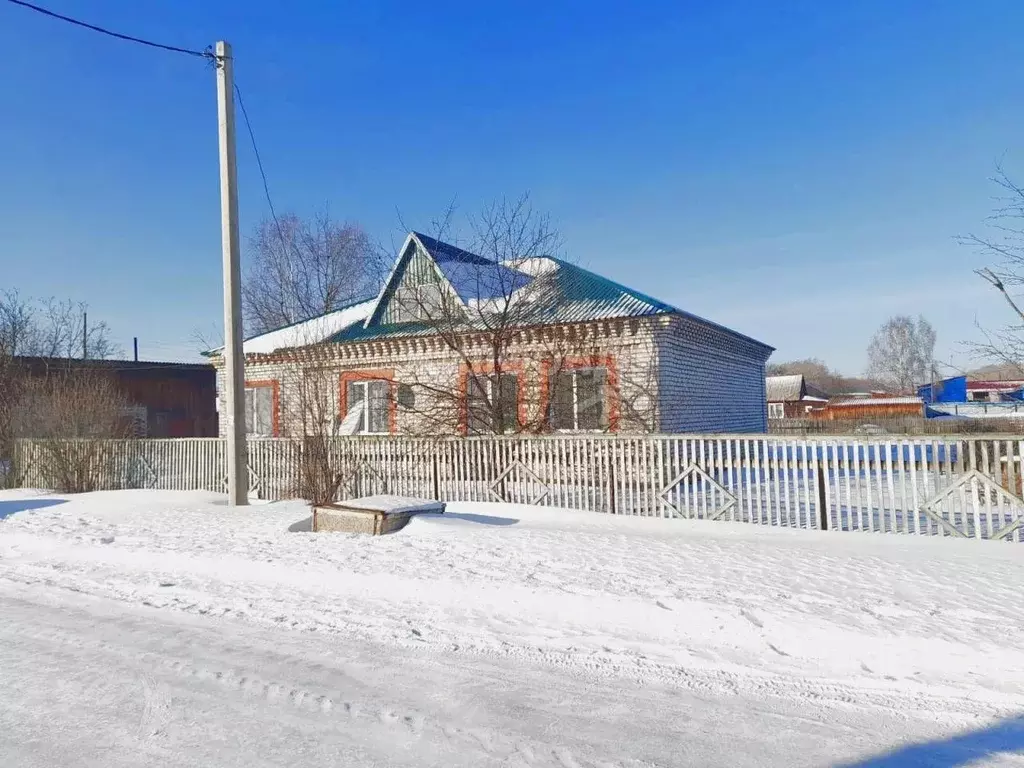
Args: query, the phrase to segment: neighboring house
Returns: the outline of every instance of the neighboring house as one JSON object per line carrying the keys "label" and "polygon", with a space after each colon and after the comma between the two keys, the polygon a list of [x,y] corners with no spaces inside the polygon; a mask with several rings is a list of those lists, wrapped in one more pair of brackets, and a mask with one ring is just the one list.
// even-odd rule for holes
{"label": "neighboring house", "polygon": [[918,394],[926,403],[933,404],[992,403],[1019,403],[1024,400],[1024,380],[972,380],[965,376],[957,376],[936,381],[919,387]]}
{"label": "neighboring house", "polygon": [[766,396],[769,419],[808,418],[812,410],[824,404],[830,398],[823,390],[808,382],[803,374],[766,376]]}
{"label": "neighboring house", "polygon": [[1024,380],[969,380],[965,375],[941,380],[919,387],[919,395],[927,405],[927,415],[931,418],[943,417],[980,418],[1015,417],[1024,411]]}
{"label": "neighboring house", "polygon": [[1024,380],[968,380],[967,385],[967,402],[986,402],[990,403],[1007,402],[1021,402],[1024,398]]}
{"label": "neighboring house", "polygon": [[35,357],[13,357],[10,362],[30,375],[41,377],[63,375],[77,371],[88,371],[109,376],[131,406],[125,416],[133,423],[135,436],[158,438],[185,437],[214,437],[218,436],[215,368],[209,364],[112,360],[93,360]]}
{"label": "neighboring house", "polygon": [[[317,434],[326,426],[334,434],[395,434],[430,435],[498,432],[763,432],[766,428],[764,365],[773,348],[749,337],[680,310],[566,262],[546,256],[498,263],[414,232],[403,243],[388,280],[376,297],[245,341],[246,421],[249,435],[282,436]],[[496,328],[505,340],[501,359],[493,359]],[[222,350],[209,352],[217,368],[223,392]],[[444,316],[455,318],[450,326],[437,321]],[[504,328],[499,321],[510,316],[515,322]]]}

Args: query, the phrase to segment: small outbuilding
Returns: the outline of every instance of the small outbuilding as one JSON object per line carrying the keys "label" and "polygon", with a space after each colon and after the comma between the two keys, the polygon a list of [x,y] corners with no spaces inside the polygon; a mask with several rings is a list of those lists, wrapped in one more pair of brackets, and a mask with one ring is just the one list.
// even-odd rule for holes
{"label": "small outbuilding", "polygon": [[790,418],[807,418],[812,410],[824,404],[829,398],[827,393],[807,381],[804,375],[801,374],[766,376],[766,396],[768,407],[768,418],[772,420]]}

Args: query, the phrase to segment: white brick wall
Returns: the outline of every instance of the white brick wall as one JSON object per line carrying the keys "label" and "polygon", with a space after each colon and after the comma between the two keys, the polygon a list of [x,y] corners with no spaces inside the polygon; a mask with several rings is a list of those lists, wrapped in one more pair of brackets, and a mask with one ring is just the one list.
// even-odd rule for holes
{"label": "white brick wall", "polygon": [[767,431],[764,370],[769,350],[684,317],[673,317],[656,331],[659,361],[659,391],[660,427],[663,432],[701,433],[714,432],[746,433]]}
{"label": "white brick wall", "polygon": [[[686,318],[664,317],[575,326],[560,340],[537,340],[526,335],[510,349],[508,359],[522,364],[528,420],[537,421],[541,415],[542,361],[560,353],[574,357],[613,357],[617,368],[619,410],[618,431],[626,433],[665,432],[758,432],[766,430],[764,383],[764,349]],[[399,407],[396,414],[397,432],[405,434],[456,434],[459,430],[459,412],[454,396],[462,367],[462,358],[450,350],[411,340],[386,343],[376,342],[342,345],[332,351],[332,359],[301,362],[270,356],[250,357],[245,364],[247,381],[278,381],[280,435],[295,436],[302,432],[301,380],[307,370],[325,373],[336,406],[339,399],[338,375],[345,371],[392,369],[395,382],[413,384],[417,406],[412,411]],[[421,383],[448,390],[452,395],[431,396]],[[218,393],[223,391],[223,368],[218,364]],[[473,361],[485,361],[487,349],[481,348]]]}

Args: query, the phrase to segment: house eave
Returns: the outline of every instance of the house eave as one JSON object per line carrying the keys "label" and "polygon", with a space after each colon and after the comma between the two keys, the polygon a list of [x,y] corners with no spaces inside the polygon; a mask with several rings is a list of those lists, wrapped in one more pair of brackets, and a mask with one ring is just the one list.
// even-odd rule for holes
{"label": "house eave", "polygon": [[[441,352],[452,349],[451,343],[435,332],[413,335],[352,341],[328,342],[278,350],[270,353],[250,353],[245,356],[245,364],[250,365],[290,363],[326,363],[392,354],[404,354],[414,350],[421,352]],[[616,318],[569,323],[526,326],[512,330],[512,342],[523,344],[577,338],[580,343],[587,339],[605,339],[635,336],[646,323],[659,315],[643,317]],[[469,331],[459,335],[465,342],[465,349],[479,348],[484,351],[489,347],[488,333]],[[214,365],[223,365],[223,357],[217,356]]]}

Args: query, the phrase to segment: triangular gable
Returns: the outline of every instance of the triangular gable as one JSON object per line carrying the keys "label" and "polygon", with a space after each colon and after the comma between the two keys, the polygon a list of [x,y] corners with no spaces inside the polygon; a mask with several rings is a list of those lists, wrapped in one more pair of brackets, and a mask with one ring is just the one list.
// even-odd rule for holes
{"label": "triangular gable", "polygon": [[403,244],[395,263],[378,297],[373,310],[367,318],[363,327],[367,328],[381,324],[394,297],[397,290],[403,285],[409,272],[409,268],[415,258],[419,257],[425,260],[422,268],[430,269],[436,277],[445,292],[452,296],[458,297],[457,293],[435,261],[434,256],[426,246],[418,233],[410,232]]}

